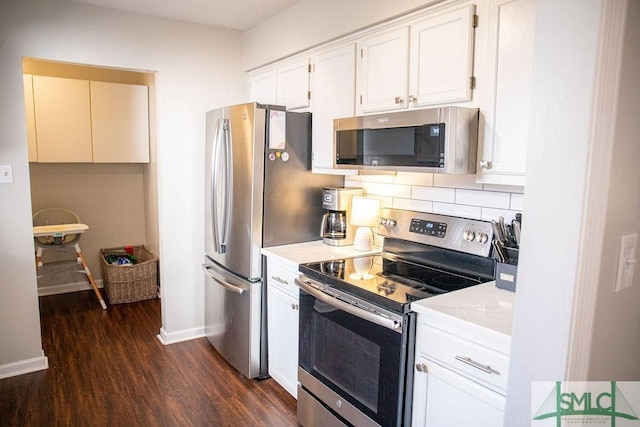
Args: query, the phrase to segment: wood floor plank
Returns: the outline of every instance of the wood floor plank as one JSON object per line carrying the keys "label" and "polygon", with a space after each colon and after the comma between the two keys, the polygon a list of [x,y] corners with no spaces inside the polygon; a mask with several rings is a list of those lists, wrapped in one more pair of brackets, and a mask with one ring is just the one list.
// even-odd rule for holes
{"label": "wood floor plank", "polygon": [[250,381],[225,362],[204,338],[163,346],[156,336],[161,327],[160,300],[156,299],[127,304],[111,305],[104,311],[96,301],[92,290],[40,298],[41,321],[43,348],[49,360],[50,369],[0,380],[0,426],[273,426],[296,426],[296,401],[272,379]]}

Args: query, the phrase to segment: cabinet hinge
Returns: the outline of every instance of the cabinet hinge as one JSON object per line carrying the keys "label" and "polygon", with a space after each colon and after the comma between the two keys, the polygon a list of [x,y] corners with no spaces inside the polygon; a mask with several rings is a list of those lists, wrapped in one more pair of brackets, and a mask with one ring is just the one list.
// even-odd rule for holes
{"label": "cabinet hinge", "polygon": [[312,64],[309,64],[308,67],[308,72],[311,73],[312,71]]}
{"label": "cabinet hinge", "polygon": [[470,89],[474,90],[476,87],[476,79],[473,75],[470,79]]}
{"label": "cabinet hinge", "polygon": [[308,91],[308,100],[311,100],[311,91]]}
{"label": "cabinet hinge", "polygon": [[363,55],[364,49],[360,49],[360,55],[361,59],[363,59]]}
{"label": "cabinet hinge", "polygon": [[362,104],[362,95],[360,95],[359,99],[360,101],[361,106]]}
{"label": "cabinet hinge", "polygon": [[472,26],[473,28],[477,28],[478,24],[478,15],[476,14],[474,14],[472,18]]}

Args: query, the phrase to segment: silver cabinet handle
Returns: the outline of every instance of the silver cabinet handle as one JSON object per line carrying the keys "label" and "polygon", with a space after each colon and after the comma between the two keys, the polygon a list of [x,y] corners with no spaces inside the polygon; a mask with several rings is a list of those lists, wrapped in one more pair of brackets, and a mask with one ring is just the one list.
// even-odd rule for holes
{"label": "silver cabinet handle", "polygon": [[402,104],[404,102],[403,98],[399,97],[395,97],[395,104]]}
{"label": "silver cabinet handle", "polygon": [[415,365],[417,371],[425,373],[428,373],[428,369],[426,364],[422,363],[419,363]]}
{"label": "silver cabinet handle", "polygon": [[206,264],[202,264],[202,267],[206,274],[213,280],[230,291],[238,294],[243,295],[246,293],[246,289],[241,288],[224,281],[218,278],[211,273],[208,268],[210,265]]}
{"label": "silver cabinet handle", "polygon": [[483,365],[480,363],[475,361],[469,357],[464,357],[456,355],[455,359],[471,366],[489,374],[494,373],[498,375],[500,375],[499,371],[498,371],[494,369],[489,365]]}
{"label": "silver cabinet handle", "polygon": [[295,310],[299,310],[299,304],[297,303],[292,303],[291,306],[292,309]]}
{"label": "silver cabinet handle", "polygon": [[285,280],[277,276],[271,276],[272,279],[280,283],[288,285],[289,283]]}
{"label": "silver cabinet handle", "polygon": [[485,160],[481,160],[479,164],[481,169],[491,169],[492,167],[492,162],[490,161]]}
{"label": "silver cabinet handle", "polygon": [[295,284],[307,293],[319,300],[325,303],[362,319],[395,331],[400,333],[401,324],[399,322],[359,308],[338,299],[312,287],[297,278],[295,280]]}
{"label": "silver cabinet handle", "polygon": [[408,102],[413,103],[413,102],[417,102],[417,97],[413,96],[414,95],[409,95],[408,100]]}

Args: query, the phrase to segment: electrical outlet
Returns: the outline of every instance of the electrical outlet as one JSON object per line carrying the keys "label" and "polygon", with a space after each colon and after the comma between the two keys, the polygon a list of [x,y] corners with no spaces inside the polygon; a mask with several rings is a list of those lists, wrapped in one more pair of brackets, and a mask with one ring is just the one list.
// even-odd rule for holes
{"label": "electrical outlet", "polygon": [[0,165],[0,184],[2,183],[6,183],[10,184],[13,183],[13,177],[12,166],[10,165]]}
{"label": "electrical outlet", "polygon": [[638,233],[633,233],[635,234],[624,235],[621,239],[615,287],[615,292],[619,292],[631,286],[633,283],[635,269],[637,249]]}

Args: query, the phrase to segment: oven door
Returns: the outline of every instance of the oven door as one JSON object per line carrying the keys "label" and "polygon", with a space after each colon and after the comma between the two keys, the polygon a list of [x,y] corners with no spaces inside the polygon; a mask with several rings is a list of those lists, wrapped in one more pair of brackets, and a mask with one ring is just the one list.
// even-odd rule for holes
{"label": "oven door", "polygon": [[[328,415],[318,418],[315,413],[325,411],[353,425],[373,425],[392,426],[407,425],[410,414],[410,396],[412,381],[407,377],[414,372],[406,367],[413,362],[413,339],[414,315],[401,316],[382,309],[377,313],[370,311],[373,307],[362,301],[344,302],[351,297],[331,289],[332,296],[309,284],[316,283],[302,275],[296,282],[301,289],[299,308],[299,381],[303,394],[312,395],[314,399],[304,399],[298,402],[298,421],[303,425],[316,424]],[[314,408],[305,408],[303,401],[316,401]]]}

